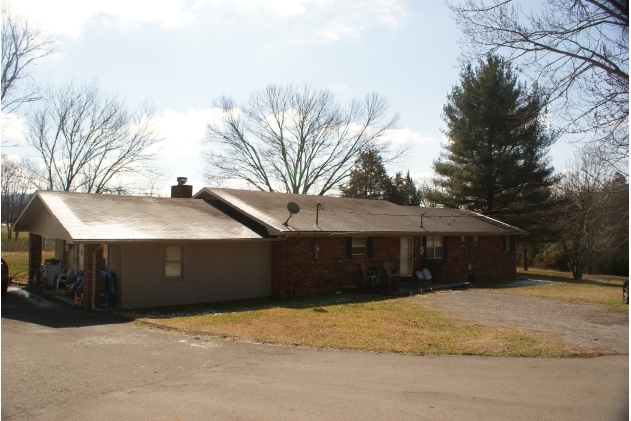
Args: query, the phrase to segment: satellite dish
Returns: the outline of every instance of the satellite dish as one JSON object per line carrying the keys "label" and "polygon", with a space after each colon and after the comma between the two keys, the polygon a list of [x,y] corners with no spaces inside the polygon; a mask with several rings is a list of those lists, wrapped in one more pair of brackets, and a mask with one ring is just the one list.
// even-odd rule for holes
{"label": "satellite dish", "polygon": [[293,202],[289,202],[287,205],[287,207],[288,211],[292,214],[296,214],[299,213],[300,209],[300,207],[297,203]]}
{"label": "satellite dish", "polygon": [[290,213],[289,218],[288,216],[287,220],[282,224],[288,227],[288,222],[291,217],[295,214],[299,213],[300,209],[299,205],[294,202],[290,202],[287,204],[287,208]]}

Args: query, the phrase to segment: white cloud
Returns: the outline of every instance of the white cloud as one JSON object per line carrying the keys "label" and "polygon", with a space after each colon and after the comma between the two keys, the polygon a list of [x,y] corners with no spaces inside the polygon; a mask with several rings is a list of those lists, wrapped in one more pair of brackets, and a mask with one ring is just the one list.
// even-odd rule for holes
{"label": "white cloud", "polygon": [[2,154],[3,158],[5,158],[9,161],[17,163],[21,162],[22,158],[20,155],[16,154],[7,154],[9,155]]}
{"label": "white cloud", "polygon": [[211,121],[219,121],[221,114],[220,109],[212,109],[196,110],[192,109],[185,113],[179,113],[172,110],[166,110],[157,117],[158,134],[165,139],[161,144],[161,156],[166,159],[171,158],[185,157],[198,158],[203,148],[202,143],[206,130],[206,124]]}
{"label": "white cloud", "polygon": [[166,27],[178,27],[196,18],[193,14],[184,10],[185,0],[166,1],[138,0],[79,1],[75,0],[21,0],[11,5],[15,12],[23,15],[32,22],[39,24],[47,31],[70,36],[78,36],[86,23],[93,22],[100,17],[105,18],[109,22],[115,22],[124,26],[128,26],[143,23],[156,23]]}
{"label": "white cloud", "polygon": [[433,172],[429,171],[425,171],[421,172],[411,172],[410,175],[412,179],[419,183],[425,180],[429,180],[436,176],[437,175]]}
{"label": "white cloud", "polygon": [[384,135],[383,139],[391,142],[394,144],[411,143],[413,146],[424,143],[439,143],[439,140],[429,137],[422,137],[418,132],[414,132],[407,128],[402,128],[400,129],[396,129],[390,130]]}
{"label": "white cloud", "polygon": [[268,12],[282,19],[290,18],[291,29],[287,32],[288,39],[294,41],[321,42],[336,41],[346,38],[357,38],[368,29],[376,25],[398,26],[402,18],[407,15],[399,0],[199,0],[191,1],[179,0],[169,1],[135,0],[82,1],[72,0],[21,0],[12,4],[13,9],[27,17],[31,22],[40,24],[47,31],[69,36],[79,36],[85,24],[99,21],[104,24],[131,27],[148,23],[153,23],[169,28],[181,27],[195,20],[198,15],[207,13],[220,21],[224,18],[238,15],[249,27],[252,20],[261,20],[261,13]]}
{"label": "white cloud", "polygon": [[255,12],[262,8],[270,10],[281,16],[299,15],[304,14],[311,5],[319,2],[312,0],[198,0],[199,3],[207,3],[212,5],[225,4],[231,4],[241,10]]}
{"label": "white cloud", "polygon": [[407,13],[398,0],[367,0],[363,1],[353,0],[341,1],[320,0],[311,2],[307,6],[307,12],[304,20],[300,21],[300,25],[296,25],[292,31],[289,38],[294,41],[324,43],[356,38],[360,37],[367,31],[377,26],[384,25],[396,28]]}

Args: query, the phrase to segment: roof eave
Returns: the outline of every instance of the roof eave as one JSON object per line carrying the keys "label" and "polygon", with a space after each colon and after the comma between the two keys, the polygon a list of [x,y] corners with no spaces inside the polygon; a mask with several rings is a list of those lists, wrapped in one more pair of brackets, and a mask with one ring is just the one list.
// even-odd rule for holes
{"label": "roof eave", "polygon": [[242,209],[236,206],[230,201],[225,199],[220,195],[213,192],[211,188],[205,187],[193,196],[194,199],[214,199],[220,201],[234,210],[239,213],[261,225],[267,230],[270,236],[276,236],[283,235],[284,231],[281,230],[261,220],[246,212]]}
{"label": "roof eave", "polygon": [[[39,189],[33,195],[18,217],[13,225],[13,230],[16,232],[25,232],[34,233],[39,235],[50,236],[68,241],[73,243],[74,239],[68,230],[50,208],[44,199]],[[21,219],[27,216],[31,206],[37,201],[39,201],[45,209],[52,217],[57,224],[58,224],[61,231],[61,236],[58,232],[54,235],[50,235],[50,232],[36,230],[32,232],[32,228],[22,227]]]}

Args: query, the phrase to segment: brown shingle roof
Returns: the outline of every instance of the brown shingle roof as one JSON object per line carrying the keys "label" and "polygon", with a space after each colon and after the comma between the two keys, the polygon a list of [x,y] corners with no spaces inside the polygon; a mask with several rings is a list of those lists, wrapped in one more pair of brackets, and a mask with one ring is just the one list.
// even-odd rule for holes
{"label": "brown shingle roof", "polygon": [[[525,234],[520,229],[470,211],[445,208],[426,208],[396,205],[386,201],[344,198],[340,197],[275,193],[232,189],[204,188],[193,197],[204,199],[218,199],[266,226],[272,235],[293,232],[327,232],[336,233],[361,232],[377,234],[396,233],[440,234],[449,235],[498,235]],[[287,202],[296,202],[300,207],[300,212],[289,219],[287,227],[283,225],[289,215],[287,208]],[[316,209],[318,203],[324,203],[324,209],[318,212],[318,223],[316,227]]]}
{"label": "brown shingle roof", "polygon": [[[208,204],[201,200],[92,194],[52,191],[38,191],[13,227],[18,231],[43,230],[54,230],[57,237],[77,241],[180,240],[228,240],[261,239],[259,235]],[[52,235],[45,232],[38,232],[44,235]],[[41,223],[46,218],[46,224]],[[48,213],[43,217],[42,212]]]}

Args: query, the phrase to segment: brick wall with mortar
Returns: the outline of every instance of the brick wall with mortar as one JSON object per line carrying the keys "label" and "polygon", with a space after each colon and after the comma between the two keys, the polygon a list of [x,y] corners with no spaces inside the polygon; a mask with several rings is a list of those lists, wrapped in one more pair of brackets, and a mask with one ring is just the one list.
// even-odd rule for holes
{"label": "brick wall with mortar", "polygon": [[101,276],[101,271],[103,267],[103,252],[102,248],[96,251],[96,266],[93,268],[93,256],[97,248],[100,247],[100,244],[84,244],[84,276],[83,309],[91,309],[92,297],[92,291],[93,273],[96,273],[96,286],[95,303],[98,308],[100,304],[100,297],[101,291],[105,290],[105,285],[106,279]]}
{"label": "brick wall with mortar", "polygon": [[[444,264],[442,276],[445,280],[454,281],[466,281],[470,273],[474,274],[474,281],[494,281],[512,279],[516,276],[516,242],[512,240],[511,250],[505,251],[504,236],[478,236],[478,247],[474,246],[474,237],[466,236],[466,244],[462,248],[461,236],[446,237],[448,242],[447,251],[447,260]],[[471,272],[467,270],[467,264],[471,264]]]}
{"label": "brick wall with mortar", "polygon": [[[314,253],[315,237],[300,236],[273,243],[272,250],[272,296],[302,295],[321,292],[337,291],[343,286],[361,284],[363,278],[360,267],[362,263],[368,268],[380,266],[389,261],[399,269],[400,261],[400,237],[373,237],[373,256],[356,255],[346,259],[346,236],[328,236],[316,237],[319,248],[318,259]],[[436,280],[459,281],[467,281],[469,273],[466,265],[471,264],[476,281],[491,281],[515,278],[516,273],[516,258],[514,242],[510,251],[504,251],[504,240],[503,236],[491,237],[479,237],[479,246],[473,247],[473,237],[467,237],[466,247],[461,247],[461,236],[447,237],[447,260],[428,261],[427,267],[440,265],[441,270],[436,272]],[[422,237],[413,237],[413,271],[424,268],[423,257],[419,253]]]}
{"label": "brick wall with mortar", "polygon": [[[346,259],[346,236],[325,236],[317,237],[319,248],[318,259],[315,258],[314,249],[316,242],[316,237],[290,237],[287,240],[273,243],[272,250],[272,296],[302,295],[320,292],[338,291],[341,286],[362,284],[363,278],[360,266],[362,263],[369,268],[383,265],[386,261],[398,268],[400,257],[400,237],[373,237],[373,253],[371,257],[367,255],[355,255],[350,258]],[[413,258],[413,266],[415,271],[422,267],[419,253],[420,237],[414,237]]]}
{"label": "brick wall with mortar", "polygon": [[28,263],[29,271],[29,277],[28,282],[30,283],[33,278],[34,274],[38,272],[42,264],[42,256],[43,238],[41,235],[33,234],[29,233],[29,259]]}

